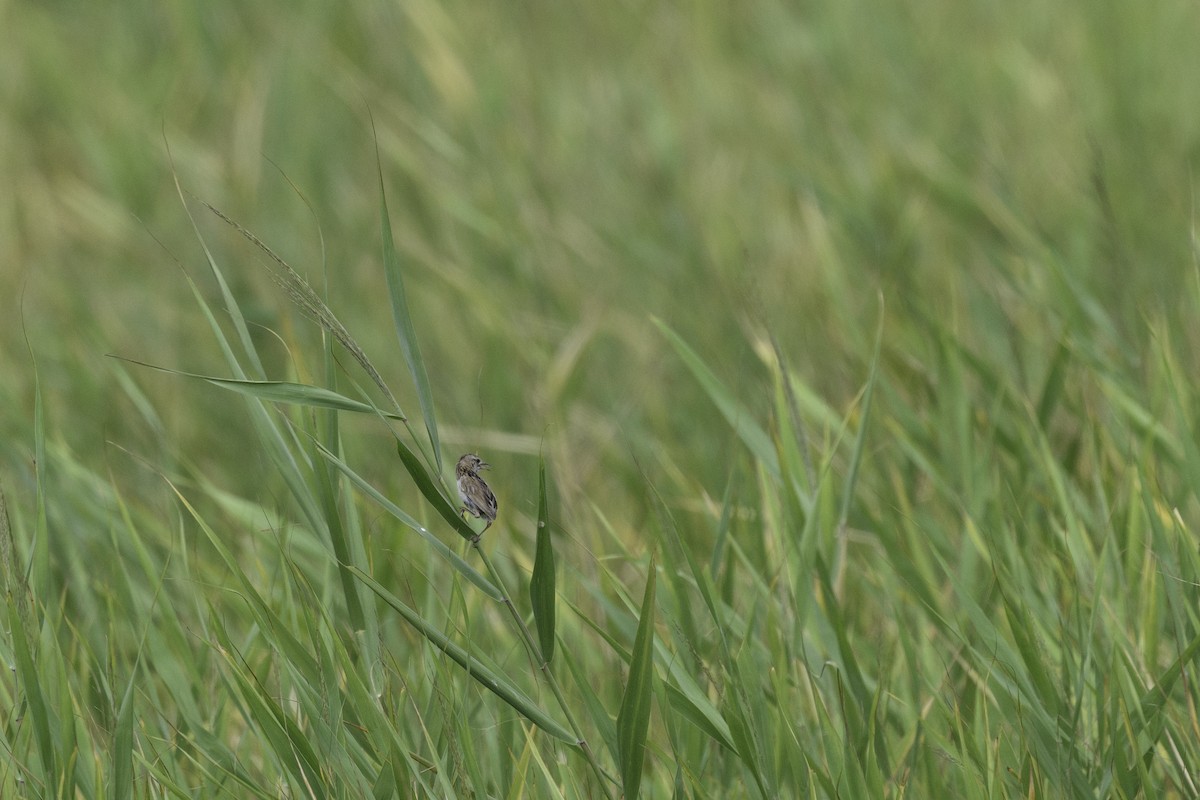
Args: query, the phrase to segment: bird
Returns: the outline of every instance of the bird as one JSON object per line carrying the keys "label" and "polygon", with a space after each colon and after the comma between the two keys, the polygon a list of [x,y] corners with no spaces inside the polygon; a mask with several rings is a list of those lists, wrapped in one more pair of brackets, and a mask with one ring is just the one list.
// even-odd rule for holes
{"label": "bird", "polygon": [[459,495],[463,505],[459,510],[460,515],[465,511],[471,513],[474,517],[486,519],[487,523],[484,528],[471,539],[472,543],[477,545],[482,535],[495,520],[498,512],[498,504],[495,496],[478,472],[491,466],[474,453],[466,453],[459,458],[456,467],[457,486]]}

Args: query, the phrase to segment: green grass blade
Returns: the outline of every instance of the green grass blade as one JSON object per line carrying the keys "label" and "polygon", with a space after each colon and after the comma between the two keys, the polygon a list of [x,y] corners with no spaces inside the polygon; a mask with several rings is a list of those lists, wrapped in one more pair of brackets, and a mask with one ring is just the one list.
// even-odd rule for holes
{"label": "green grass blade", "polygon": [[[323,512],[347,607],[348,618],[353,630],[360,631],[364,629],[365,619],[357,585],[347,570],[347,565],[358,562],[351,549],[338,505],[338,498],[334,467],[326,461],[321,461],[316,466],[315,472],[318,502]],[[336,419],[330,427],[328,446],[337,446]]]}
{"label": "green grass blade", "polygon": [[442,468],[440,443],[431,388],[409,309],[405,287],[392,233],[383,180],[382,168],[379,168],[380,211],[384,269],[386,276],[395,324],[403,353],[416,389],[421,410],[432,448],[434,468],[439,475]]}
{"label": "green grass blade", "polygon": [[214,214],[233,228],[269,258],[268,268],[274,280],[284,291],[290,301],[302,312],[336,339],[359,364],[403,418],[403,413],[394,396],[362,348],[321,297],[308,282],[258,237],[211,204],[202,203]]}
{"label": "green grass blade", "polygon": [[428,542],[440,555],[448,560],[456,570],[494,600],[502,600],[503,596],[497,587],[412,517],[387,498],[354,471],[339,458],[322,446],[318,446],[318,451],[370,498]]}
{"label": "green grass blade", "polygon": [[661,320],[654,318],[654,322],[665,336],[713,402],[751,452],[768,470],[777,479],[780,473],[777,455],[768,435],[754,420],[752,413],[734,397],[693,349]]}
{"label": "green grass blade", "polygon": [[292,776],[297,786],[303,786],[314,800],[321,800],[328,796],[326,783],[321,770],[322,759],[317,753],[310,738],[280,704],[279,699],[258,678],[251,667],[238,658],[238,648],[233,644],[223,626],[217,625],[212,629],[216,632],[221,655],[227,666],[227,674],[231,677],[240,697],[244,701],[248,720],[262,736],[258,740],[273,750],[276,757]]}
{"label": "green grass blade", "polygon": [[1071,362],[1071,352],[1065,339],[1060,342],[1043,385],[1037,404],[1036,418],[1041,429],[1047,430],[1054,412],[1057,408],[1061,399],[1066,380],[1066,375]]}
{"label": "green grass blade", "polygon": [[113,742],[112,759],[113,775],[110,796],[113,800],[123,800],[132,796],[133,780],[133,764],[132,760],[133,740],[133,701],[136,670],[132,670],[117,715],[117,723]]}
{"label": "green grass blade", "polygon": [[555,640],[556,606],[556,582],[554,553],[549,526],[548,502],[544,458],[539,460],[539,506],[537,527],[535,560],[530,582],[530,598],[538,634],[543,664],[549,664],[553,659]]}
{"label": "green grass blade", "polygon": [[11,600],[8,604],[8,620],[14,659],[14,672],[24,692],[24,698],[41,761],[44,776],[51,777],[57,775],[57,756],[49,710],[38,672],[35,667],[27,638],[28,631],[24,628],[15,604]]}
{"label": "green grass blade", "polygon": [[[79,796],[86,800],[98,800],[93,790],[95,777],[92,773],[92,761],[88,759],[81,762],[79,758],[80,749],[79,730],[75,713],[58,714],[60,726],[56,744],[58,749],[61,772],[57,777],[62,800],[76,800]],[[57,686],[57,708],[73,711],[72,687],[68,677],[69,667],[65,655],[56,646],[54,654],[55,682]],[[48,671],[43,663],[42,667],[43,675]]]}
{"label": "green grass blade", "polygon": [[[34,464],[36,515],[36,537],[33,544],[32,567],[29,582],[24,588],[32,590],[32,595],[50,591],[50,562],[49,527],[47,511],[47,490],[44,398],[40,378],[34,360]],[[15,598],[19,609],[23,612],[22,619],[28,626],[27,630],[33,631],[33,618],[30,608],[31,596]]]}
{"label": "green grass blade", "polygon": [[325,409],[371,414],[378,413],[393,419],[404,420],[403,416],[380,410],[367,404],[356,401],[321,387],[282,381],[242,381],[202,376],[189,376],[200,378],[216,386],[232,391],[265,400]]}
{"label": "green grass blade", "polygon": [[29,607],[30,598],[27,578],[24,567],[18,561],[18,548],[14,536],[5,491],[0,483],[0,591],[16,608],[24,630],[32,629],[32,619]]}
{"label": "green grass blade", "polygon": [[882,346],[884,327],[882,307],[875,344],[864,393],[861,418],[842,494],[837,533],[837,548],[831,569],[833,577],[833,588],[836,597],[841,597],[846,563],[847,534],[845,529],[849,517],[850,507],[853,500],[870,420],[874,390],[877,382],[879,359]]}
{"label": "green grass blade", "polygon": [[[320,464],[315,469],[321,506],[324,512],[333,549],[338,562],[338,571],[347,605],[349,621],[355,631],[369,630],[376,635],[373,619],[368,619],[364,606],[361,588],[345,568],[349,564],[367,565],[367,559],[354,503],[346,502],[344,517],[339,508],[339,488],[334,466],[325,459],[312,459]],[[319,447],[328,452],[341,452],[341,435],[338,415],[334,409],[325,409],[319,433]],[[334,338],[326,335],[324,342],[325,379],[328,386],[336,388],[338,372],[333,350]]]}
{"label": "green grass blade", "polygon": [[548,734],[573,746],[578,746],[578,740],[570,730],[552,718],[504,676],[482,664],[480,660],[452,641],[410,607],[371,577],[357,568],[352,568],[355,575],[417,630],[431,643],[441,650],[478,682]]}
{"label": "green grass blade", "polygon": [[699,689],[691,680],[687,682],[665,683],[671,707],[727,750],[736,755],[738,751],[730,733],[729,726],[709,700],[701,694]]}
{"label": "green grass blade", "polygon": [[404,442],[397,438],[396,441],[398,453],[404,466],[421,492],[439,514],[459,535],[468,540],[474,539],[476,533],[467,523],[439,490],[431,476],[413,452]]}
{"label": "green grass blade", "polygon": [[[260,399],[247,396],[247,407],[250,413],[251,421],[263,444],[270,460],[274,463],[305,518],[315,532],[323,529],[324,521],[315,501],[305,482],[301,468],[289,446],[288,439],[269,413],[266,405]],[[197,285],[185,271],[184,277],[219,346],[229,368],[238,380],[246,380],[246,375],[212,309]],[[236,300],[231,293],[226,299],[230,314],[237,319],[243,318]],[[251,353],[260,380],[263,373],[256,352]],[[210,256],[209,267],[220,278],[220,268]],[[248,339],[243,344],[252,348],[254,343]]]}
{"label": "green grass blade", "polygon": [[639,795],[653,692],[653,677],[656,564],[652,558],[650,565],[627,681],[617,721],[618,750],[622,783],[626,800],[633,800]]}
{"label": "green grass blade", "polygon": [[[191,212],[177,174],[172,165],[172,176],[181,205],[191,224],[194,233],[203,251],[211,272],[218,285],[221,295],[239,338],[244,352],[251,363],[254,376],[261,378],[266,374],[250,334],[248,326],[238,303],[204,238],[194,217]],[[232,351],[228,355],[232,357]]]}
{"label": "green grass blade", "polygon": [[234,379],[203,375],[159,366],[131,359],[116,357],[124,361],[173,375],[204,381],[218,387],[241,394],[263,400],[331,410],[370,414],[379,414],[395,420],[404,420],[401,415],[380,410],[369,404],[354,400],[338,393],[322,387],[285,381],[263,381]]}
{"label": "green grass blade", "polygon": [[692,686],[692,691],[685,691],[683,696],[689,696],[696,710],[708,724],[701,724],[702,729],[715,731],[719,742],[740,757],[744,765],[749,769],[762,796],[773,797],[777,793],[769,786],[770,778],[765,769],[760,736],[750,717],[750,703],[747,690],[751,685],[743,677],[728,636],[729,620],[721,613],[713,594],[710,580],[700,567],[691,549],[684,545],[673,517],[660,496],[654,492],[663,520],[662,529],[667,533],[675,550],[682,553],[717,631],[724,665],[729,673],[731,690],[725,694],[724,705],[729,711],[719,717],[710,711],[710,704],[702,702],[703,692],[682,669],[672,665],[671,674],[683,691]]}
{"label": "green grass blade", "polygon": [[1183,676],[1184,671],[1200,657],[1200,635],[1197,635],[1162,674],[1157,678],[1153,687],[1144,694],[1140,701],[1140,711],[1144,717],[1154,719],[1159,717],[1163,708],[1168,704],[1170,695],[1176,684]]}
{"label": "green grass blade", "polygon": [[615,723],[596,692],[595,675],[586,673],[568,648],[564,650],[561,663],[565,663],[571,673],[574,682],[583,698],[583,702],[594,727],[600,732],[600,736],[613,759],[618,759],[618,753]]}

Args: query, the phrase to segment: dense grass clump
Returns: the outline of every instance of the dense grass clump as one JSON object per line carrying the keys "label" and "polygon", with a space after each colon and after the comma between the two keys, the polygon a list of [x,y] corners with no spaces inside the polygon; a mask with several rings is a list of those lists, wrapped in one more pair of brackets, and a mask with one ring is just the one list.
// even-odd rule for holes
{"label": "dense grass clump", "polygon": [[[1191,2],[981,5],[946,2],[603,6],[411,3],[129,6],[124,15],[76,2],[0,9],[0,253],[0,570],[2,580],[0,797],[212,797],[1183,798],[1200,796],[1199,443],[1200,288],[1192,166],[1200,149],[1200,10]],[[460,516],[452,465],[466,451],[484,456],[500,515],[476,545],[482,521]]]}

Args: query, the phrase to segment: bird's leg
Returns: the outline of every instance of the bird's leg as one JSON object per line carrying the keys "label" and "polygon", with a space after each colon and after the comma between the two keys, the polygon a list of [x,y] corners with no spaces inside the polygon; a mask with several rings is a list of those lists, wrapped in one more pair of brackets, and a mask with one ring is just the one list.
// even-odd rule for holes
{"label": "bird's leg", "polygon": [[478,545],[479,542],[483,534],[491,527],[492,523],[490,520],[481,531],[473,536],[471,540],[473,544]]}

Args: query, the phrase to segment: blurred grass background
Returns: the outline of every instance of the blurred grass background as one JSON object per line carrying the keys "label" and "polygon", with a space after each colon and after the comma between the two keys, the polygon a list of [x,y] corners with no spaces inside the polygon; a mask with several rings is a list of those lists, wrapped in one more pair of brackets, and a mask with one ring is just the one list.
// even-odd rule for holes
{"label": "blurred grass background", "polygon": [[[160,477],[122,449],[272,509],[286,505],[243,410],[218,391],[105,359],[108,353],[201,373],[227,374],[176,261],[220,304],[171,179],[244,224],[320,287],[328,277],[330,303],[394,386],[408,386],[382,283],[373,120],[398,248],[449,454],[483,451],[514,528],[497,534],[529,553],[532,532],[515,524],[536,514],[536,454],[544,440],[566,525],[595,556],[640,559],[651,549],[655,486],[701,553],[731,481],[756,506],[765,475],[651,318],[678,332],[763,427],[779,433],[768,332],[778,342],[789,372],[855,428],[881,316],[878,405],[848,522],[869,538],[909,524],[924,528],[947,559],[985,518],[1004,536],[1051,537],[1051,522],[1022,516],[1034,502],[1014,482],[1044,455],[1023,429],[1027,412],[1041,424],[1048,452],[1078,487],[1133,492],[1117,517],[1142,507],[1123,475],[1153,486],[1155,509],[1176,509],[1183,533],[1195,528],[1194,463],[1157,459],[1189,446],[1197,400],[1189,380],[1199,366],[1194,163],[1200,148],[1200,6],[1181,0],[987,4],[954,2],[548,3],[32,3],[0,2],[0,446],[0,471],[18,531],[32,529],[35,363],[57,468],[52,528],[77,539],[92,576],[57,563],[64,587],[121,571],[109,556],[104,484],[148,511],[167,506]],[[192,202],[201,227],[253,323],[273,377],[314,381],[319,332],[292,311],[261,265],[264,256]],[[415,498],[376,422],[345,419],[357,469],[392,495]],[[850,454],[813,419],[818,450],[840,481]],[[864,589],[896,586],[872,575],[878,553],[859,551]],[[1170,644],[1147,665],[1169,664]],[[865,640],[891,635],[866,623]],[[613,569],[640,587],[637,570]]]}
{"label": "blurred grass background", "polygon": [[[1034,1],[1003,9],[923,2],[879,11],[855,4],[636,5],[606,14],[585,6],[380,4],[333,11],[320,4],[278,7],[7,4],[3,37],[3,295],[12,299],[2,321],[7,441],[30,414],[31,372],[19,325],[38,343],[53,414],[72,414],[62,432],[89,449],[137,435],[140,422],[116,401],[104,351],[185,367],[203,365],[182,281],[151,235],[193,267],[196,253],[173,191],[164,137],[186,188],[235,217],[311,276],[320,266],[315,223],[268,158],[309,198],[326,237],[334,297],[373,353],[387,352],[390,331],[379,296],[369,106],[375,118],[419,329],[425,331],[440,401],[461,424],[541,434],[547,408],[577,409],[580,426],[648,428],[697,451],[692,467],[711,480],[727,455],[696,417],[666,391],[628,392],[651,372],[681,392],[677,369],[646,322],[651,312],[665,319],[728,375],[747,378],[746,320],[772,328],[802,371],[840,403],[862,382],[864,345],[882,292],[897,332],[909,314],[935,311],[965,341],[1007,361],[1047,358],[1056,340],[1074,328],[1133,359],[1146,338],[1146,314],[1191,314],[1192,158],[1200,129],[1193,5],[1182,2],[1058,6]],[[183,410],[173,382],[149,380],[147,389],[189,451],[213,430],[203,404]],[[236,273],[270,325],[283,303],[261,275],[249,267]],[[579,446],[589,452],[610,437],[595,429]],[[556,385],[544,384],[557,356]]]}

